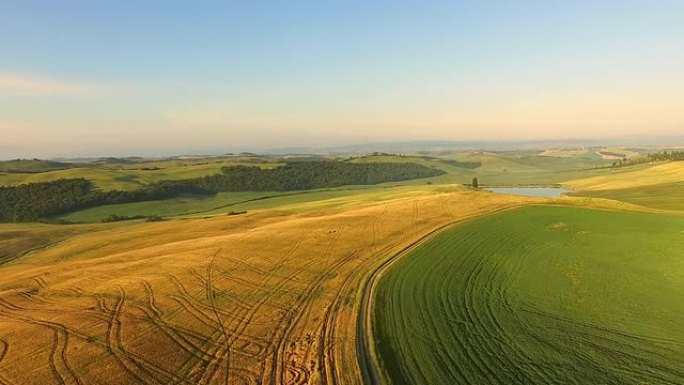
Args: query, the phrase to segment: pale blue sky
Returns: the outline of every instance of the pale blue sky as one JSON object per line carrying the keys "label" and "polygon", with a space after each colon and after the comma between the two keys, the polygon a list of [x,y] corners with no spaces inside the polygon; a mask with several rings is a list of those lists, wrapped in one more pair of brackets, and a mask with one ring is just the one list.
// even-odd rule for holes
{"label": "pale blue sky", "polygon": [[249,149],[303,145],[328,145],[368,141],[431,139],[521,139],[616,136],[630,134],[676,134],[684,132],[684,1],[276,1],[212,2],[168,1],[8,1],[0,2],[0,156],[30,156],[171,153]]}

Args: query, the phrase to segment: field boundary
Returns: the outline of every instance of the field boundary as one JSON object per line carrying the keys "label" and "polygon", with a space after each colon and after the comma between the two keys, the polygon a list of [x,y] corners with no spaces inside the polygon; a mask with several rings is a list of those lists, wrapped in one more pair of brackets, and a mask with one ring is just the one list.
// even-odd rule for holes
{"label": "field boundary", "polygon": [[476,214],[463,217],[434,228],[414,242],[406,246],[385,261],[371,272],[362,290],[362,298],[357,318],[357,336],[356,340],[357,350],[357,356],[363,379],[363,383],[367,385],[380,385],[387,382],[382,380],[385,376],[375,350],[375,342],[373,336],[372,313],[373,299],[378,282],[389,269],[400,259],[452,226],[478,218],[499,213],[529,205],[522,203],[495,209],[489,212]]}

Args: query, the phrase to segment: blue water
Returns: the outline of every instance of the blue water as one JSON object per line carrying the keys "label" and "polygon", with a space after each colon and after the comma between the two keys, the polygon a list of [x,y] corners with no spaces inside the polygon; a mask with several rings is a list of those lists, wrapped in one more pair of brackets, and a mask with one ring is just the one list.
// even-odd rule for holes
{"label": "blue water", "polygon": [[558,197],[563,194],[572,191],[567,189],[558,187],[559,188],[553,187],[501,187],[499,188],[485,188],[484,190],[490,191],[496,193],[506,194],[527,196],[542,197]]}

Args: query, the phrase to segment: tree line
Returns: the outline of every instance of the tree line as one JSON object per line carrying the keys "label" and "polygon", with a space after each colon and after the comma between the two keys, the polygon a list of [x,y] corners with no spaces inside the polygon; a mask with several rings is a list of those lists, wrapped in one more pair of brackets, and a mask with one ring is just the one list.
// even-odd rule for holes
{"label": "tree line", "polygon": [[594,167],[594,169],[609,168],[620,168],[633,166],[643,164],[659,161],[684,161],[684,151],[671,150],[673,151],[664,151],[660,153],[654,153],[639,157],[632,158],[628,158],[617,160],[606,166],[600,166]]}
{"label": "tree line", "polygon": [[263,169],[256,167],[243,166],[223,167],[221,173],[192,179],[170,180],[156,182],[136,190],[126,191],[115,190],[103,191],[96,189],[92,182],[83,178],[63,179],[49,182],[33,183],[16,186],[0,187],[0,222],[19,222],[47,220],[55,216],[87,208],[103,205],[166,199],[185,193],[210,194],[221,192],[260,191],[278,191],[301,190],[349,185],[365,185],[429,177],[440,175],[445,172],[413,163],[350,163],[335,161],[292,162],[274,169]]}
{"label": "tree line", "polygon": [[658,161],[684,161],[684,151],[671,150],[673,151],[664,151],[660,153],[653,153],[641,158],[627,159],[621,160],[612,164],[612,167],[617,168],[630,166],[647,163]]}
{"label": "tree line", "polygon": [[673,161],[684,161],[684,151],[678,151],[674,150],[669,152],[665,151],[661,153],[649,154],[649,157],[654,160]]}

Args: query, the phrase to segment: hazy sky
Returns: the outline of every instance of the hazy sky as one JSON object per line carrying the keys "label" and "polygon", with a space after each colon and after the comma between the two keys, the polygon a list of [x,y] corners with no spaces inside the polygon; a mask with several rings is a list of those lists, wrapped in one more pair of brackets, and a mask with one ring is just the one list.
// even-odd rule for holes
{"label": "hazy sky", "polygon": [[638,134],[684,134],[684,0],[446,1],[205,1],[49,1],[5,0],[0,2],[0,158],[27,156],[178,153],[309,145],[332,145],[358,142],[442,139],[508,139],[601,137]]}

